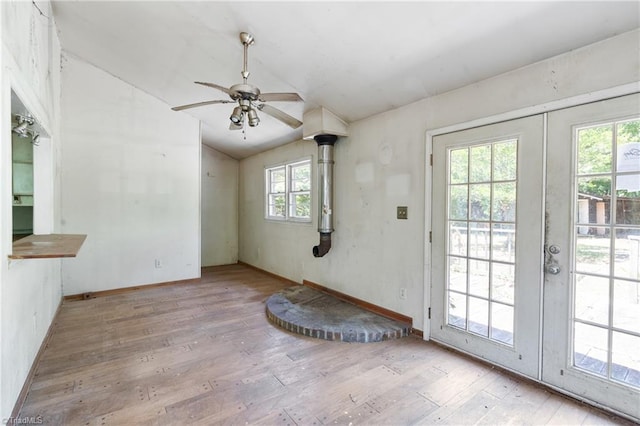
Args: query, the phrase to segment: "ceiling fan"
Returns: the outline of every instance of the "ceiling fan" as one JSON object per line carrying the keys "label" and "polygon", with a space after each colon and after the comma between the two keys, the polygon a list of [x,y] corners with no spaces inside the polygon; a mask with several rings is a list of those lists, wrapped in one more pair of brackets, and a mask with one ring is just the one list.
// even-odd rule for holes
{"label": "ceiling fan", "polygon": [[248,47],[255,42],[254,36],[246,32],[241,32],[240,37],[244,50],[244,57],[242,75],[243,83],[226,88],[217,84],[205,82],[194,82],[198,84],[217,89],[229,95],[232,100],[213,100],[173,107],[172,110],[176,111],[214,104],[238,103],[230,117],[230,130],[238,130],[243,129],[246,116],[249,126],[254,127],[258,125],[260,121],[256,111],[263,112],[295,129],[301,126],[302,122],[277,108],[270,106],[265,102],[280,101],[300,102],[304,100],[296,93],[261,93],[259,88],[246,82],[250,73],[247,69]]}

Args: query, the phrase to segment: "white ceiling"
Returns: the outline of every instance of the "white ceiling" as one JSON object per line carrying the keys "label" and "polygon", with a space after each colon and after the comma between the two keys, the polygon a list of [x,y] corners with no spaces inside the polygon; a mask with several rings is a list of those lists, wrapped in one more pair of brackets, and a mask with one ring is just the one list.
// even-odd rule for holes
{"label": "white ceiling", "polygon": [[[229,99],[219,90],[192,84],[196,81],[213,82],[225,87],[242,82],[242,45],[239,40],[240,31],[252,32],[257,42],[249,48],[249,83],[258,86],[262,92],[298,92],[305,103],[275,102],[269,103],[301,120],[305,111],[324,106],[346,121],[351,122],[425,98],[476,82],[636,28],[640,26],[640,2],[587,1],[483,2],[437,1],[413,2],[317,2],[121,1],[54,1],[53,10],[64,50],[78,56],[167,103],[168,107],[215,99]],[[184,110],[175,114],[191,114],[203,122],[203,142],[235,158],[241,158],[301,138],[302,128],[295,130],[261,112],[259,127],[247,128],[245,141],[242,132],[228,130],[232,103]]]}

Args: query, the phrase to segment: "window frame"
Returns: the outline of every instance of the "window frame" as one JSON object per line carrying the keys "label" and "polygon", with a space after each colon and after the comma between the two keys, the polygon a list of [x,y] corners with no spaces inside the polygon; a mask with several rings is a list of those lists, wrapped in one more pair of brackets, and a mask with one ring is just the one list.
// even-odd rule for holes
{"label": "window frame", "polygon": [[[266,220],[282,222],[290,222],[308,224],[312,223],[313,200],[312,196],[313,184],[313,174],[312,157],[305,157],[300,159],[280,163],[265,167],[265,183],[264,216]],[[294,184],[292,169],[305,165],[309,166],[309,189],[305,190],[293,190]],[[294,199],[297,195],[308,195],[310,200],[309,211],[309,217],[296,216],[294,211],[295,205]],[[284,171],[284,191],[273,191],[274,184],[281,183],[280,181],[273,182],[273,172]],[[284,215],[278,215],[272,214],[274,206],[273,199],[281,196],[284,200]]]}

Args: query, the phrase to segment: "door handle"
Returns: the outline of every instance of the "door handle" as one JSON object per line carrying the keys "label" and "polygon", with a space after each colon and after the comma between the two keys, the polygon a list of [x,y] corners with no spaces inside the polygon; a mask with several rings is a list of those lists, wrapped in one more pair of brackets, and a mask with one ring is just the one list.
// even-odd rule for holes
{"label": "door handle", "polygon": [[558,275],[561,271],[561,269],[553,255],[560,253],[560,248],[555,244],[549,246],[545,245],[545,263],[544,268],[545,272],[554,275]]}

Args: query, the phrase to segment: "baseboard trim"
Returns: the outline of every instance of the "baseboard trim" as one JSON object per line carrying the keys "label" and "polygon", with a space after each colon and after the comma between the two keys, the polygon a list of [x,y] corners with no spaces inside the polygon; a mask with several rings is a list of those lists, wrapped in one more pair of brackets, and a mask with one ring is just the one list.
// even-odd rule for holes
{"label": "baseboard trim", "polygon": [[191,284],[197,283],[201,281],[201,278],[195,278],[193,279],[189,279],[142,285],[106,290],[64,296],[64,301],[73,301],[90,299],[98,297],[103,297],[127,293],[141,290],[167,286]]}
{"label": "baseboard trim", "polygon": [[412,325],[413,321],[411,317],[390,310],[354,297],[329,288],[324,286],[307,280],[303,280],[303,285],[307,286],[331,295],[337,298],[353,304],[359,307],[387,318]]}
{"label": "baseboard trim", "polygon": [[284,282],[291,285],[299,285],[301,284],[285,277],[276,274],[258,267],[244,262],[239,260],[236,264],[244,266],[262,273],[267,275],[271,277]]}
{"label": "baseboard trim", "polygon": [[10,418],[13,419],[18,419],[21,410],[26,399],[34,377],[39,366],[40,360],[45,350],[48,346],[50,340],[53,334],[53,328],[56,323],[64,300],[61,298],[57,308],[43,340],[37,353],[16,401]]}

